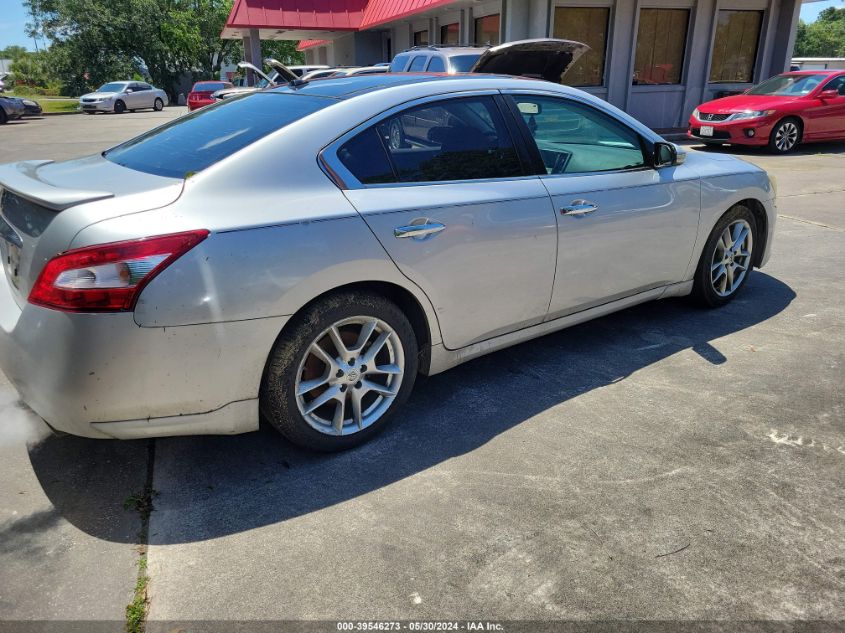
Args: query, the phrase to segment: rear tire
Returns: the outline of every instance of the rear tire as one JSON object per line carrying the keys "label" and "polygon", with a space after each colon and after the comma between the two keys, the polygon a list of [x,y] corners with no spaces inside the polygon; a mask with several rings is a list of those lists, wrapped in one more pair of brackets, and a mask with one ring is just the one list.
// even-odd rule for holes
{"label": "rear tire", "polygon": [[770,134],[768,145],[769,150],[776,154],[785,154],[795,149],[801,141],[803,129],[800,120],[793,118],[786,118],[775,125]]}
{"label": "rear tire", "polygon": [[704,246],[695,275],[692,295],[694,300],[704,307],[713,308],[720,307],[731,301],[745,284],[753,269],[754,246],[757,226],[753,213],[743,205],[739,204],[730,209],[717,223]]}
{"label": "rear tire", "polygon": [[418,345],[410,322],[398,306],[377,294],[340,292],[324,298],[296,316],[276,343],[270,354],[260,390],[260,408],[265,419],[291,442],[310,449],[328,452],[343,450],[361,444],[383,429],[393,414],[407,399],[413,387],[418,368]]}
{"label": "rear tire", "polygon": [[114,113],[119,114],[125,113],[126,109],[125,103],[121,100],[119,100],[115,102],[114,109]]}

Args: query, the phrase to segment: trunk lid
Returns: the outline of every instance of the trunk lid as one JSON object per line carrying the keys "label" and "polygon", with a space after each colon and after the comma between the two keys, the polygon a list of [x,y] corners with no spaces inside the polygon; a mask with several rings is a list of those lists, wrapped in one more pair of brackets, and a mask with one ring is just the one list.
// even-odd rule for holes
{"label": "trunk lid", "polygon": [[530,77],[560,83],[563,75],[590,48],[585,44],[574,41],[549,38],[516,41],[499,45],[488,49],[481,55],[470,70],[471,73],[483,73]]}
{"label": "trunk lid", "polygon": [[86,226],[111,218],[164,206],[179,198],[184,181],[147,174],[122,167],[97,155],[59,163],[43,160],[26,161],[0,166],[0,250],[5,274],[18,303],[23,304],[44,264],[55,255],[68,249],[77,233]]}

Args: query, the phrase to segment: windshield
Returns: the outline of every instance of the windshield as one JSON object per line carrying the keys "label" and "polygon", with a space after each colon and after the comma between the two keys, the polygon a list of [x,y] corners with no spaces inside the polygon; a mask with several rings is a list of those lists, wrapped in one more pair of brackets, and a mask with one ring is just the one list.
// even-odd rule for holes
{"label": "windshield", "polygon": [[183,178],[200,171],[240,150],[263,137],[336,102],[331,98],[269,92],[248,94],[231,98],[196,111],[146,133],[103,153],[104,157],[110,161],[128,168],[164,177]]}
{"label": "windshield", "polygon": [[469,72],[480,56],[479,54],[464,54],[466,55],[461,55],[450,57],[450,61],[453,71],[459,73],[464,73]]}
{"label": "windshield", "polygon": [[758,95],[782,96],[795,95],[804,95],[809,93],[819,85],[828,75],[804,75],[784,74],[772,78],[749,90],[747,94]]}
{"label": "windshield", "polygon": [[122,91],[125,87],[127,83],[117,82],[108,83],[98,88],[97,92],[118,92]]}

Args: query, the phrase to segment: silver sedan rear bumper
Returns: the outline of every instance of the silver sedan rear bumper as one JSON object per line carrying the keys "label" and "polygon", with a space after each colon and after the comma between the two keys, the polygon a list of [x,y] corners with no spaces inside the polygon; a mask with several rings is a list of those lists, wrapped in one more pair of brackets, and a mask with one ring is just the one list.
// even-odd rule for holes
{"label": "silver sedan rear bumper", "polygon": [[130,313],[108,314],[78,314],[61,312],[26,304],[21,308],[14,300],[6,277],[0,274],[0,367],[20,394],[23,401],[55,429],[79,436],[98,438],[131,438],[194,434],[234,434],[258,429],[258,391],[266,357],[288,317],[164,328],[139,327]]}

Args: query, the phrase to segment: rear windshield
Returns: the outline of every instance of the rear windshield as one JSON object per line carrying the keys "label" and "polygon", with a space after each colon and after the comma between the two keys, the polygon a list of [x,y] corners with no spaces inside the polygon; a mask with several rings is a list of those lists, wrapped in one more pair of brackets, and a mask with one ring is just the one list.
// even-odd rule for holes
{"label": "rear windshield", "polygon": [[458,55],[450,57],[450,63],[454,72],[461,73],[469,72],[472,67],[481,55],[476,53],[477,54],[470,54]]}
{"label": "rear windshield", "polygon": [[136,170],[165,177],[184,178],[193,173],[198,172],[223,159],[263,137],[336,102],[330,98],[268,92],[237,96],[199,110],[159,127],[103,153],[104,157],[114,163]]}
{"label": "rear windshield", "polygon": [[194,89],[200,91],[212,91],[221,90],[229,86],[228,84],[223,82],[202,82],[195,84]]}
{"label": "rear windshield", "polygon": [[400,54],[395,57],[391,63],[389,68],[389,72],[402,72],[404,69],[408,59],[410,55],[404,54]]}

